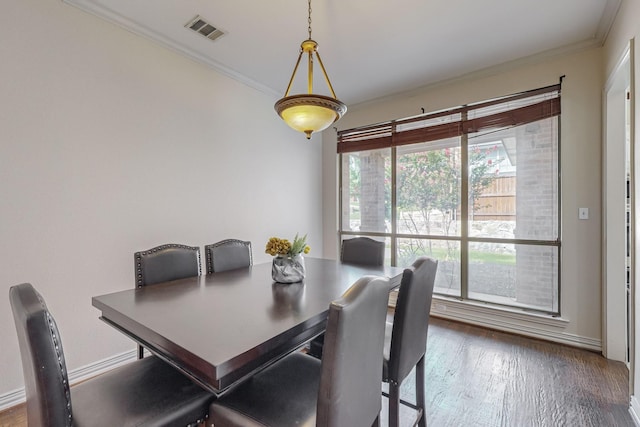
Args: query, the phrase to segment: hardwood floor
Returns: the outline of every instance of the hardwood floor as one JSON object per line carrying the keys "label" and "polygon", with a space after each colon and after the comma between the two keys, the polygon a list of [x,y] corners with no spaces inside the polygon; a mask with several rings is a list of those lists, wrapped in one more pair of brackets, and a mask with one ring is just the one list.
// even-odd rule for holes
{"label": "hardwood floor", "polygon": [[[635,426],[628,411],[628,371],[623,363],[609,361],[598,354],[570,347],[489,330],[432,317],[429,332],[426,369],[427,424],[431,427],[458,427],[463,426],[482,427],[573,426],[614,427]],[[0,413],[0,427],[27,426],[24,404]],[[403,398],[413,399],[413,374],[402,385]],[[381,425],[386,426],[386,411],[382,410]],[[403,425],[411,421],[403,418]]]}
{"label": "hardwood floor", "polygon": [[[426,390],[427,424],[432,427],[488,426],[579,426],[610,427],[635,426],[629,413],[628,371],[624,363],[610,361],[598,354],[588,351],[485,329],[440,319],[432,318],[429,329],[426,366]],[[412,396],[413,381],[408,382],[402,386],[405,396]]]}
{"label": "hardwood floor", "polygon": [[25,403],[12,407],[4,411],[0,412],[0,427],[27,426],[26,405]]}

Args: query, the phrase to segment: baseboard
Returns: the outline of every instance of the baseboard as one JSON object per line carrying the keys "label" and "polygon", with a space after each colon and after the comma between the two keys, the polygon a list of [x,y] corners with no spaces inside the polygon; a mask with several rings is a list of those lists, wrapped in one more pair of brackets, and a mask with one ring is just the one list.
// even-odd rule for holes
{"label": "baseboard", "polygon": [[[137,358],[137,348],[96,362],[67,372],[69,376],[69,381],[72,385],[105,372],[132,361]],[[4,410],[22,403],[26,401],[25,389],[21,388],[16,390],[11,391],[0,396],[0,411]]]}
{"label": "baseboard", "polygon": [[630,406],[629,411],[632,418],[636,426],[640,427],[640,402],[635,396],[631,396],[630,401]]}
{"label": "baseboard", "polygon": [[525,336],[559,343],[602,353],[602,340],[571,334],[564,331],[570,322],[566,319],[518,310],[477,303],[438,297],[434,296],[431,309],[432,316],[461,322]]}
{"label": "baseboard", "polygon": [[4,410],[25,402],[25,392],[24,388],[22,388],[0,395],[0,411]]}

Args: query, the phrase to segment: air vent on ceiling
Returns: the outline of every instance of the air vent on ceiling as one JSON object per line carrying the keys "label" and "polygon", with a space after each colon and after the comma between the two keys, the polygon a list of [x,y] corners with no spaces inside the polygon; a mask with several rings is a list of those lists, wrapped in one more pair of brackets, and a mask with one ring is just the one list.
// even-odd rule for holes
{"label": "air vent on ceiling", "polygon": [[224,32],[212,25],[203,18],[198,15],[184,26],[198,33],[211,40],[215,40],[224,34]]}

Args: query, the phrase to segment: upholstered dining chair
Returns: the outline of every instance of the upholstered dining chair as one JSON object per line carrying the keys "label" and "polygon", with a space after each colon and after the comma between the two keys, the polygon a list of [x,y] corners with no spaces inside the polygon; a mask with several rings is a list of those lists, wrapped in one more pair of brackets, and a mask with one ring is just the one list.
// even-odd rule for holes
{"label": "upholstered dining chair", "polygon": [[360,279],[337,300],[330,303],[325,342],[325,354],[322,361],[299,352],[294,352],[255,375],[211,404],[209,412],[211,424],[215,426],[270,426],[277,427],[300,426],[346,426],[353,427],[379,425],[379,415],[381,408],[382,351],[388,297],[389,281],[382,277],[365,276]]}
{"label": "upholstered dining chair", "polygon": [[[141,287],[169,281],[181,279],[189,277],[200,276],[201,272],[201,265],[200,248],[179,244],[165,244],[144,251],[134,252],[134,258],[135,280],[136,287]],[[142,359],[144,354],[144,350],[142,346],[138,345],[138,358]]]}
{"label": "upholstered dining chair", "polygon": [[[382,266],[384,262],[385,243],[371,239],[367,237],[355,237],[357,238],[346,239],[342,241],[341,250],[341,262],[374,266]],[[312,339],[309,345],[308,354],[318,358],[322,357],[324,333]]]}
{"label": "upholstered dining chair", "polygon": [[425,390],[425,358],[430,311],[433,291],[438,262],[428,257],[420,257],[408,268],[404,270],[398,295],[392,323],[386,323],[384,354],[383,375],[383,381],[389,383],[389,427],[397,427],[399,423],[400,386],[415,366],[415,387],[416,405],[403,401],[401,402],[418,411],[419,427],[426,427]]}
{"label": "upholstered dining chair", "polygon": [[206,245],[205,250],[207,273],[220,272],[240,268],[248,267],[252,265],[252,255],[251,242],[234,239],[227,239],[213,244]]}
{"label": "upholstered dining chair", "polygon": [[61,338],[56,323],[43,298],[31,284],[25,283],[9,288],[10,300],[20,349],[27,401],[27,418],[29,426],[50,427],[74,426],[78,427],[87,426],[99,427],[151,425],[156,426],[194,426],[205,419],[214,395],[204,390],[173,368],[156,357],[147,357],[95,377],[70,388]]}
{"label": "upholstered dining chair", "polygon": [[341,261],[345,263],[351,263],[368,265],[381,266],[384,264],[385,242],[377,241],[367,237],[354,237],[356,238],[346,239],[342,241],[341,250]]}
{"label": "upholstered dining chair", "polygon": [[134,262],[136,282],[136,287],[140,287],[189,277],[198,276],[201,274],[201,265],[200,248],[179,244],[165,244],[143,251],[139,251],[134,254]]}

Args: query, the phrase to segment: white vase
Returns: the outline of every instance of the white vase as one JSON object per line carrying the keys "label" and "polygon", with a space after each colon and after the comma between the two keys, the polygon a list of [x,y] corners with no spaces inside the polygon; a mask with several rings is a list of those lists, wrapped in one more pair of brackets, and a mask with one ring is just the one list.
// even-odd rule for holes
{"label": "white vase", "polygon": [[305,268],[304,257],[300,254],[293,257],[278,255],[273,259],[272,268],[272,277],[275,282],[282,283],[293,283],[303,281],[306,272]]}

